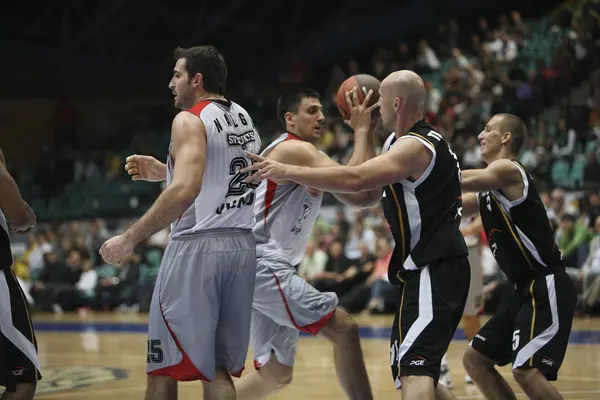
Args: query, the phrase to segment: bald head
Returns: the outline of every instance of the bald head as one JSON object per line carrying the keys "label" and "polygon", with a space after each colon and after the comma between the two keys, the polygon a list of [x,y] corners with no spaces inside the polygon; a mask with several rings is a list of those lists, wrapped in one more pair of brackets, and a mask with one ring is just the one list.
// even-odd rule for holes
{"label": "bald head", "polygon": [[404,105],[410,109],[413,109],[423,104],[426,99],[426,91],[424,83],[421,77],[413,71],[407,70],[394,71],[384,79],[381,84],[382,91],[386,91],[387,96],[402,98]]}

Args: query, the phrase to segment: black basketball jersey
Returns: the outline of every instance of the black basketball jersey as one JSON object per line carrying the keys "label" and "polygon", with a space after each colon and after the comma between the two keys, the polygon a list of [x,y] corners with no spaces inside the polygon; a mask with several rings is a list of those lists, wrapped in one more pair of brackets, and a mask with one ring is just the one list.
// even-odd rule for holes
{"label": "black basketball jersey", "polygon": [[0,270],[5,270],[11,267],[13,263],[13,259],[12,252],[10,244],[10,239],[8,227],[6,221],[4,214],[0,210]]}
{"label": "black basketball jersey", "polygon": [[388,270],[389,282],[396,283],[404,281],[405,275],[435,261],[455,257],[467,256],[468,252],[464,239],[459,229],[462,210],[460,171],[458,160],[441,134],[434,131],[428,124],[421,120],[414,125],[406,135],[396,139],[395,134],[390,135],[384,146],[385,152],[399,140],[418,140],[433,153],[430,165],[417,181],[405,180],[385,187],[382,200],[385,215],[390,227],[396,243]]}
{"label": "black basketball jersey", "polygon": [[499,189],[478,194],[478,198],[483,226],[491,250],[499,266],[510,281],[518,286],[526,285],[550,267],[563,266],[561,254],[556,244],[543,202],[540,198],[529,173],[518,162],[513,161],[521,173],[524,186],[522,197],[515,201],[509,201]]}

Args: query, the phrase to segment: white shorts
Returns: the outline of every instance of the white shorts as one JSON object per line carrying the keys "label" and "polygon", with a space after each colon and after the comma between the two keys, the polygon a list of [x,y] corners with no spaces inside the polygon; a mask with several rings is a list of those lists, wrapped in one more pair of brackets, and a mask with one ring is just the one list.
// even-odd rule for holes
{"label": "white shorts", "polygon": [[483,308],[484,302],[484,296],[483,274],[481,262],[481,257],[479,249],[479,245],[469,247],[469,253],[468,258],[471,269],[470,287],[463,315],[466,316],[476,316],[480,314]]}
{"label": "white shorts", "polygon": [[338,304],[338,298],[334,292],[321,293],[300,277],[294,267],[288,263],[276,257],[258,257],[252,318],[250,343],[253,351],[256,369],[266,364],[273,353],[281,364],[293,367],[300,330],[316,336],[333,315]]}

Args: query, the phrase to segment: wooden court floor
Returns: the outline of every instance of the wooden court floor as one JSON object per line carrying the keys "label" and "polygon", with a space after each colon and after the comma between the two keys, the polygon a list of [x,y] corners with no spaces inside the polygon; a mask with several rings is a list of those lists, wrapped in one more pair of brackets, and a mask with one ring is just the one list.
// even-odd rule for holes
{"label": "wooden court floor", "polygon": [[[146,326],[147,316],[107,314],[98,314],[85,317],[74,315],[38,315],[34,317],[38,337],[40,360],[44,377],[39,383],[37,397],[42,400],[69,400],[142,399],[145,390]],[[570,346],[556,385],[566,399],[600,399],[600,319],[576,319]],[[280,400],[323,399],[344,399],[336,379],[331,346],[324,340],[303,336],[300,341],[293,383],[288,388],[271,398]],[[357,317],[361,326],[362,344],[375,399],[401,399],[401,394],[395,390],[389,366],[389,331],[392,321],[391,317]],[[458,339],[450,345],[449,355],[454,383],[453,391],[459,399],[483,399],[477,389],[471,385],[465,385],[460,359],[467,345],[467,341]],[[180,384],[179,399],[202,399],[201,384],[197,383]],[[513,387],[518,388],[510,374],[510,367],[501,369]],[[248,356],[247,371],[252,369],[251,356]],[[520,398],[526,398],[517,388]]]}

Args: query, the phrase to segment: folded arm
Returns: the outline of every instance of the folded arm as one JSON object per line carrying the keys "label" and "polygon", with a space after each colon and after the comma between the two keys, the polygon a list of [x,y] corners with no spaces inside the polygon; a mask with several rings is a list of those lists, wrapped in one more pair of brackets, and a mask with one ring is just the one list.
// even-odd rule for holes
{"label": "folded arm", "polygon": [[187,112],[181,112],[174,119],[172,129],[172,154],[176,160],[173,172],[173,179],[170,185],[162,192],[153,205],[125,234],[131,238],[133,242],[138,243],[167,226],[179,217],[188,209],[200,192],[206,160],[206,130],[200,119]]}

